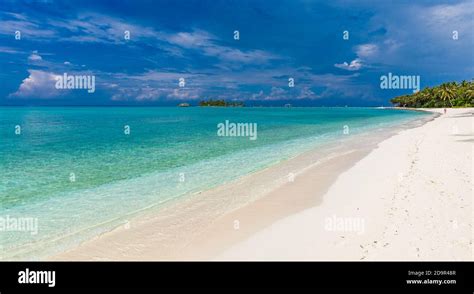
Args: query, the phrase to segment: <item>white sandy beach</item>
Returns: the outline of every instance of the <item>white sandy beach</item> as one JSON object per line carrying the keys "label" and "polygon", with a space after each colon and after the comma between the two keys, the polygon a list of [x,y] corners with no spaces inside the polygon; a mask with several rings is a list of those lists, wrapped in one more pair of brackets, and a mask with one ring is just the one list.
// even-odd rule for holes
{"label": "white sandy beach", "polygon": [[214,259],[221,260],[473,260],[473,193],[472,189],[474,138],[472,109],[448,109],[448,113],[420,127],[403,131],[379,144],[377,148],[347,171],[341,174],[325,195],[322,204],[278,221],[244,241],[237,244]]}
{"label": "white sandy beach", "polygon": [[[330,149],[328,154],[309,153],[262,172],[256,173],[236,182],[212,190],[161,210],[159,214],[145,219],[133,220],[128,225],[89,241],[76,248],[52,257],[53,260],[471,260],[473,256],[473,196],[472,192],[473,168],[472,158],[474,138],[472,109],[448,109],[448,113],[417,127],[394,134],[380,134],[380,141],[357,139],[364,144],[352,150],[343,144]],[[287,174],[297,170],[294,181],[288,181]],[[338,154],[333,160],[320,161],[329,154]]]}

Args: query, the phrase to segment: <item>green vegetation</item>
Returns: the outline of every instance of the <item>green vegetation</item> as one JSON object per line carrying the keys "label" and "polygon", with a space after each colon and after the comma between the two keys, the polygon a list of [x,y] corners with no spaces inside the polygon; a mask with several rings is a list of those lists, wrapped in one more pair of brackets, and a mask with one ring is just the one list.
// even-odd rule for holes
{"label": "green vegetation", "polygon": [[245,103],[236,101],[232,102],[227,102],[224,100],[213,100],[211,99],[206,101],[201,101],[199,102],[199,106],[208,106],[227,107],[243,107]]}
{"label": "green vegetation", "polygon": [[391,103],[397,106],[402,107],[425,108],[448,107],[474,107],[474,80],[470,82],[464,81],[460,83],[452,82],[444,83],[436,87],[431,88],[427,87],[419,92],[409,95],[399,96],[391,99]]}

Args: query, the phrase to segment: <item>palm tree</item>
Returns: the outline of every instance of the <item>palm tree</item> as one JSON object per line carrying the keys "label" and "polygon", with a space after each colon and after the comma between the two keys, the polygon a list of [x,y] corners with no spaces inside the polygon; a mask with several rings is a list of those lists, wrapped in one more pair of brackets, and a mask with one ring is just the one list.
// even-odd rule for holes
{"label": "palm tree", "polygon": [[465,99],[466,103],[470,104],[474,104],[474,86],[470,86],[472,87],[466,87],[466,90],[464,91]]}
{"label": "palm tree", "polygon": [[452,101],[450,100],[455,98],[455,93],[453,89],[451,88],[449,84],[448,84],[445,83],[441,85],[439,89],[439,95],[440,99],[446,103],[446,100],[448,100],[452,108],[453,106]]}
{"label": "palm tree", "polygon": [[449,104],[452,107],[458,106],[465,107],[470,107],[474,106],[474,80],[470,81],[454,82],[443,83],[442,85],[431,88],[427,87],[416,93],[409,95],[404,95],[393,98],[391,102],[396,105],[404,107],[445,107]]}

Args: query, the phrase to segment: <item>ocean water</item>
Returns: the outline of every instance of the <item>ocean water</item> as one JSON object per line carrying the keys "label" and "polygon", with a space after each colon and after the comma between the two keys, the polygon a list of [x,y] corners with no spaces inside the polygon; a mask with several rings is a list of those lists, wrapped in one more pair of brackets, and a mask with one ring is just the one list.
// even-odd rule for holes
{"label": "ocean water", "polygon": [[[308,150],[336,140],[376,129],[396,126],[427,116],[425,113],[390,109],[356,108],[184,108],[152,107],[148,108],[128,107],[39,107],[0,107],[0,259],[39,259],[69,247],[124,223],[129,218],[151,208],[160,207],[163,203],[234,180],[244,175],[260,170]],[[217,125],[226,121],[237,123],[257,123],[257,140],[251,140],[247,137],[217,137]],[[349,133],[344,135],[345,125]],[[131,133],[124,132],[128,126]]]}

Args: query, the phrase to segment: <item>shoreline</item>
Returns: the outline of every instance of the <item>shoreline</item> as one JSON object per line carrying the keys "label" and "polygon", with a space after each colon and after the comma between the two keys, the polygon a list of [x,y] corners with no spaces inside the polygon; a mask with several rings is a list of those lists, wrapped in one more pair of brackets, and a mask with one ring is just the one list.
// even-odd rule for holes
{"label": "shoreline", "polygon": [[[474,211],[472,192],[473,171],[472,164],[474,132],[473,108],[459,109],[448,109],[447,115],[441,115],[420,127],[407,129],[378,144],[378,147],[348,170],[340,175],[324,196],[324,202],[320,205],[284,218],[219,254],[213,260],[329,260],[352,261],[360,260],[387,261],[420,260],[474,260],[474,231],[472,227]],[[427,110],[442,113],[442,109]],[[376,168],[382,164],[384,168]]]}
{"label": "shoreline", "polygon": [[[320,204],[321,198],[340,173],[348,169],[374,149],[378,143],[404,129],[421,124],[417,122],[406,122],[389,132],[385,129],[370,133],[359,134],[352,138],[340,139],[354,145],[350,149],[339,141],[334,143],[321,154],[321,150],[312,150],[260,171],[245,176],[237,180],[201,193],[195,194],[186,199],[181,199],[161,208],[158,214],[152,212],[133,219],[125,225],[84,242],[79,246],[48,258],[54,260],[208,260],[234,244],[241,241],[278,220],[290,215]],[[318,166],[320,181],[313,195],[300,195],[297,201],[285,197],[285,193],[276,196],[271,194],[288,186],[297,185],[298,179],[308,178],[302,175]],[[295,182],[289,182],[287,174],[298,170],[302,174],[295,173]],[[431,116],[423,119],[424,123],[435,118]],[[222,197],[229,201],[223,204]],[[265,213],[257,215],[263,209]],[[322,160],[329,156],[330,160]],[[330,155],[337,154],[333,159]],[[193,219],[191,225],[189,219]]]}

